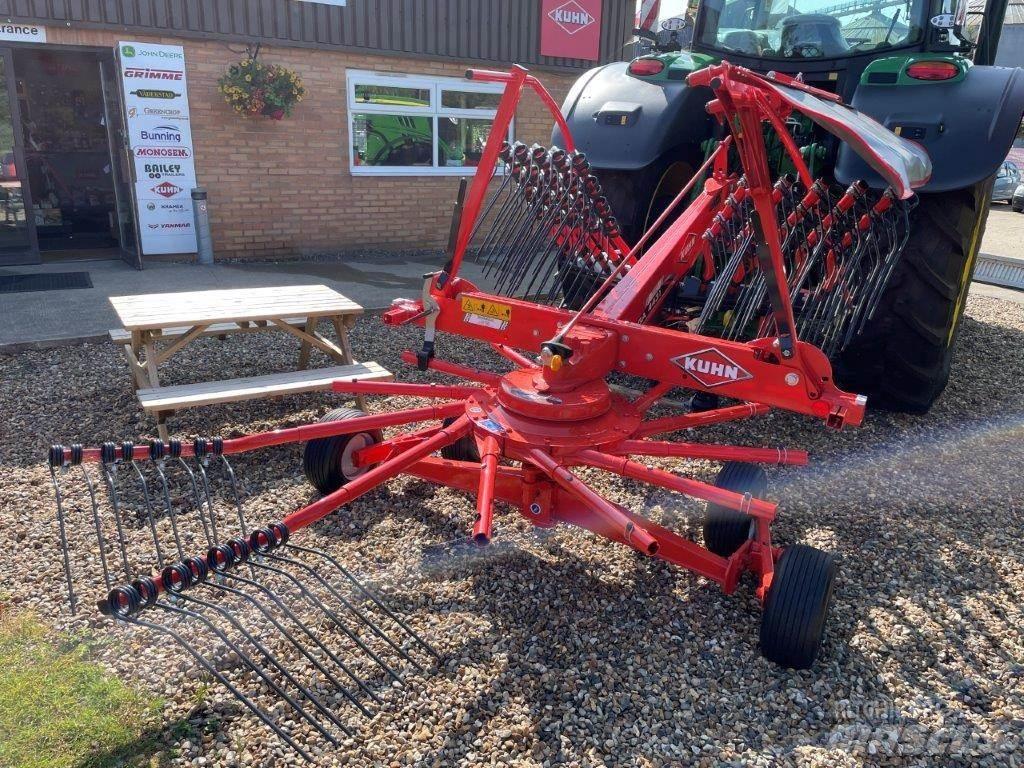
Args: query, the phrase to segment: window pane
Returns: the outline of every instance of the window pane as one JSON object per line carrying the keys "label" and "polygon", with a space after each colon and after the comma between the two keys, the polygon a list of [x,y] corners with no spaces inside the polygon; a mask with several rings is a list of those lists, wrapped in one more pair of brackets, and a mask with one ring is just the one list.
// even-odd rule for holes
{"label": "window pane", "polygon": [[469,109],[496,110],[501,97],[501,93],[483,93],[443,90],[442,95],[442,106],[446,108]]}
{"label": "window pane", "polygon": [[433,117],[363,113],[357,113],[352,116],[353,122],[353,164],[361,166],[433,166]]}
{"label": "window pane", "polygon": [[478,165],[493,122],[487,119],[441,117],[438,122],[440,138],[439,145],[439,162],[441,166],[455,167],[474,166]]}
{"label": "window pane", "polygon": [[426,88],[355,84],[355,103],[373,104],[398,107],[412,107],[429,108],[431,104],[430,99],[430,89]]}

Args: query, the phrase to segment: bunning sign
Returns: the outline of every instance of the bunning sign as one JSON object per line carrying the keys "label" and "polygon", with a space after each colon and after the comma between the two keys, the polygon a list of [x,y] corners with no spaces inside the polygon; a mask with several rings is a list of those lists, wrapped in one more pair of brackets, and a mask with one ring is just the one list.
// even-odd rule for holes
{"label": "bunning sign", "polygon": [[186,79],[184,49],[178,46],[130,42],[120,42],[118,49],[129,145],[134,167],[135,195],[141,248],[144,255],[191,253],[197,251],[191,192],[196,183]]}

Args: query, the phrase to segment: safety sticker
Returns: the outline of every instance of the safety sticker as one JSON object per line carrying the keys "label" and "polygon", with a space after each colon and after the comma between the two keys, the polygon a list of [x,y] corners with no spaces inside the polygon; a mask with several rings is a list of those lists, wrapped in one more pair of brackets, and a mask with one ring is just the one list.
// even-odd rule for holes
{"label": "safety sticker", "polygon": [[500,330],[504,330],[510,323],[512,312],[512,307],[508,305],[473,297],[463,296],[461,300],[461,306],[464,313],[464,322]]}

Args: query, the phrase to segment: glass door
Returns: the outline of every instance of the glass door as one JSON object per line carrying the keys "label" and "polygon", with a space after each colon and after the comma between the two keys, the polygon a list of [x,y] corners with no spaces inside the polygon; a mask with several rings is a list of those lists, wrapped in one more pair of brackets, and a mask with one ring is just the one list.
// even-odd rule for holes
{"label": "glass door", "polygon": [[126,130],[118,75],[114,59],[105,57],[99,61],[105,116],[112,162],[111,173],[114,183],[119,240],[122,259],[137,269],[143,269],[136,223],[133,175],[133,167]]}
{"label": "glass door", "polygon": [[27,178],[27,165],[25,157],[12,55],[10,48],[0,48],[0,265],[40,263],[40,258]]}

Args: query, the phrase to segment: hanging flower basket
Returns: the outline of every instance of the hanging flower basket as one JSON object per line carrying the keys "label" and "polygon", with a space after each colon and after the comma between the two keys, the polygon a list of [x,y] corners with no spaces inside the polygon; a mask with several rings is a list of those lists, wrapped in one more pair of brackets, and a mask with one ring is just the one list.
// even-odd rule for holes
{"label": "hanging flower basket", "polygon": [[268,65],[254,58],[248,58],[230,66],[225,74],[218,81],[220,90],[228,104],[239,114],[250,116],[264,116],[277,120],[290,116],[295,105],[303,100],[305,92],[301,77],[294,72],[279,65]]}

